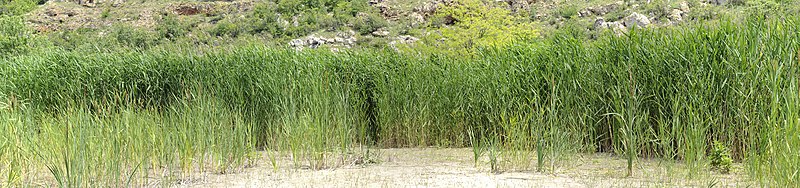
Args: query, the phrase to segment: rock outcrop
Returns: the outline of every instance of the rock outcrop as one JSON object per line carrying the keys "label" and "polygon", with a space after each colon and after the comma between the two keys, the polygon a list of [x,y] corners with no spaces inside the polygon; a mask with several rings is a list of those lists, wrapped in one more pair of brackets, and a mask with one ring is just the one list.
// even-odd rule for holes
{"label": "rock outcrop", "polygon": [[635,12],[630,15],[624,18],[624,23],[627,28],[640,27],[646,27],[651,24],[651,23],[650,19],[646,16]]}
{"label": "rock outcrop", "polygon": [[208,15],[214,15],[227,14],[237,12],[246,12],[252,10],[254,6],[254,1],[234,1],[232,2],[179,2],[173,3],[167,6],[166,10],[175,14],[184,16],[201,14]]}
{"label": "rock outcrop", "polygon": [[382,37],[387,37],[391,34],[390,33],[385,27],[382,27],[371,33],[373,36]]}
{"label": "rock outcrop", "polygon": [[324,37],[313,34],[306,37],[295,39],[287,43],[292,47],[297,50],[302,50],[308,48],[315,49],[324,46],[332,47],[337,49],[341,47],[350,48],[356,44],[357,40],[354,31],[350,31],[346,32],[341,32],[337,33],[335,37],[329,38]]}
{"label": "rock outcrop", "polygon": [[607,29],[611,30],[618,35],[622,34],[627,31],[627,29],[624,24],[618,21],[610,22],[606,22],[604,18],[600,17],[599,17],[595,19],[594,28],[597,30],[602,30]]}
{"label": "rock outcrop", "polygon": [[390,42],[389,45],[392,48],[396,50],[398,50],[397,45],[404,44],[413,44],[420,40],[419,39],[415,37],[407,35],[400,35],[402,36],[398,36],[395,40]]}
{"label": "rock outcrop", "polygon": [[607,14],[618,10],[624,8],[625,4],[623,1],[616,1],[615,3],[604,5],[592,7],[590,7],[583,9],[578,12],[580,18],[581,17],[598,16],[602,16]]}

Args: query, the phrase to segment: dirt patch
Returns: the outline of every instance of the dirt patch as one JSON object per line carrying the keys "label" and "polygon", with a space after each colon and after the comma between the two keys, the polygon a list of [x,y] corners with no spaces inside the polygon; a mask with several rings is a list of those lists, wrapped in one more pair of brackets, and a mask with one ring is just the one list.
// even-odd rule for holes
{"label": "dirt patch", "polygon": [[33,28],[40,32],[47,32],[73,30],[82,28],[99,29],[110,27],[115,24],[126,25],[141,28],[152,28],[158,24],[161,15],[174,14],[181,16],[185,16],[200,15],[201,17],[221,15],[231,16],[244,14],[252,11],[255,1],[247,0],[237,0],[233,1],[197,2],[163,2],[159,1],[149,2],[124,2],[126,3],[108,1],[100,3],[96,6],[81,6],[80,4],[71,2],[49,2],[25,16]]}
{"label": "dirt patch", "polygon": [[[278,167],[276,171],[270,163],[261,162],[256,166],[235,174],[204,174],[200,177],[175,186],[182,187],[352,187],[559,187],[639,187],[646,186],[686,187],[707,186],[713,184],[717,186],[746,186],[752,184],[746,181],[740,167],[731,174],[725,175],[704,171],[691,173],[685,165],[679,163],[651,160],[641,160],[636,163],[635,175],[626,178],[626,161],[620,158],[602,154],[578,155],[563,165],[559,166],[555,172],[542,173],[531,171],[492,173],[484,166],[475,167],[470,148],[449,149],[426,148],[424,149],[383,149],[378,151],[380,163],[361,165],[346,165],[338,168],[317,170]],[[288,164],[292,161],[283,161],[283,164]]]}
{"label": "dirt patch", "polygon": [[218,2],[184,2],[172,3],[168,5],[166,9],[174,13],[175,14],[185,16],[201,14],[208,15],[215,15],[230,14],[244,12],[248,12],[252,10],[254,6],[255,2],[253,1],[225,1],[221,2],[217,1]]}
{"label": "dirt patch", "polygon": [[49,2],[38,9],[27,14],[27,19],[31,26],[39,32],[48,32],[72,30],[83,28],[97,29],[109,27],[114,24],[130,25],[131,26],[145,28],[151,28],[155,26],[157,21],[154,16],[155,10],[152,5],[146,4],[128,4],[117,7],[110,7],[106,6],[100,7],[87,7],[69,2]]}

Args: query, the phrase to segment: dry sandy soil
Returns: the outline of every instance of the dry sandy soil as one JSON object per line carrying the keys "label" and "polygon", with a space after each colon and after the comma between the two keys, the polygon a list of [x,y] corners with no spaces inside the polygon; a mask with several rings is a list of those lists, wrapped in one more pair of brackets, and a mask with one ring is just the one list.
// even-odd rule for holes
{"label": "dry sandy soil", "polygon": [[[281,166],[276,171],[271,162],[263,161],[238,173],[226,174],[201,174],[197,178],[180,180],[175,187],[710,187],[733,187],[752,186],[751,182],[746,181],[740,166],[735,166],[732,174],[723,175],[705,170],[698,172],[689,172],[683,164],[655,160],[641,159],[636,162],[633,176],[626,177],[626,161],[619,157],[614,157],[607,154],[587,154],[570,157],[569,162],[557,165],[557,170],[543,173],[532,171],[510,171],[498,173],[490,172],[488,165],[475,166],[470,148],[445,149],[429,148],[415,148],[411,149],[379,149],[375,158],[380,162],[367,164],[346,164],[333,168],[317,170],[301,167]],[[280,164],[292,164],[291,159],[277,159]],[[480,164],[486,164],[487,159],[481,159]]]}

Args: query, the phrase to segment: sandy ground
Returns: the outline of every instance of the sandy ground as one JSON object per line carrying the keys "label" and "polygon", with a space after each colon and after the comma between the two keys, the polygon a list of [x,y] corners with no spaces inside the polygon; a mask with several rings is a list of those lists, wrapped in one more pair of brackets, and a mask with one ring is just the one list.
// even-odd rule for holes
{"label": "sandy ground", "polygon": [[[624,159],[606,154],[590,154],[571,157],[567,162],[558,165],[555,171],[541,173],[533,171],[510,171],[498,173],[491,173],[487,164],[475,167],[471,149],[467,148],[446,149],[428,148],[416,148],[412,149],[380,149],[375,158],[380,162],[367,164],[358,164],[358,159],[352,164],[346,164],[333,168],[317,170],[301,167],[281,166],[276,171],[268,160],[261,161],[254,166],[232,174],[201,174],[197,178],[180,180],[174,187],[708,187],[712,184],[716,187],[737,187],[753,185],[746,181],[740,166],[736,166],[732,174],[725,175],[707,171],[689,172],[683,164],[653,160],[641,159],[636,162],[633,176],[626,177],[626,163]],[[292,164],[291,159],[276,159],[282,164]],[[480,164],[486,164],[487,159],[481,159]]]}

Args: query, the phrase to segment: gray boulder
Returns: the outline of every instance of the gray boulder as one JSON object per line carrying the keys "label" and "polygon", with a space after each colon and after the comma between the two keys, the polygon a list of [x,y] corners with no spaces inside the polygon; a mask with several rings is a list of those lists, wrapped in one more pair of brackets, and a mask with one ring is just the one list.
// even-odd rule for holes
{"label": "gray boulder", "polygon": [[648,17],[644,15],[635,12],[630,15],[624,18],[624,22],[625,26],[629,28],[638,27],[646,27],[651,24],[651,23]]}

